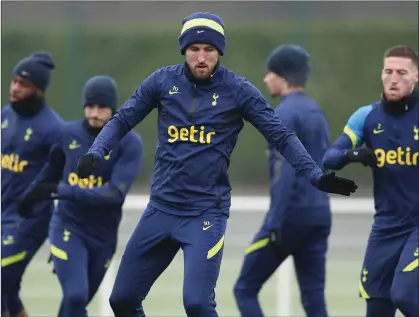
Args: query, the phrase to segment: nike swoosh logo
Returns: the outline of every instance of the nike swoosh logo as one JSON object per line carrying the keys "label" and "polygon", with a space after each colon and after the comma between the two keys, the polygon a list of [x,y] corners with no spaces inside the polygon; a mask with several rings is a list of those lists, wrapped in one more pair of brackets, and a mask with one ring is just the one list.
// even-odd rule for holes
{"label": "nike swoosh logo", "polygon": [[74,145],[69,145],[70,150],[71,149],[75,149],[80,147],[82,145],[76,145],[72,144]]}
{"label": "nike swoosh logo", "polygon": [[204,225],[203,230],[205,231],[212,227],[214,225],[210,225],[206,227]]}
{"label": "nike swoosh logo", "polygon": [[380,134],[380,133],[384,132],[384,130],[380,130],[374,129],[373,132],[375,134]]}
{"label": "nike swoosh logo", "polygon": [[169,95],[171,95],[179,93],[180,92],[170,91],[169,90]]}

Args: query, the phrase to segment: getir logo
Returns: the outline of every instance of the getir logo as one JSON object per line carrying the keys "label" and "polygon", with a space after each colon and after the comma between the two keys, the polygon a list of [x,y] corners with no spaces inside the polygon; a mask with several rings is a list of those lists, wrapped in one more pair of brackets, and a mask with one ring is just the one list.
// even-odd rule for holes
{"label": "getir logo", "polygon": [[24,169],[28,165],[28,161],[24,160],[20,160],[19,155],[13,154],[9,154],[5,155],[1,154],[1,168],[4,169],[17,173],[23,173]]}
{"label": "getir logo", "polygon": [[386,164],[392,165],[411,166],[417,166],[419,152],[412,152],[410,147],[402,148],[404,147],[399,147],[395,150],[386,151],[380,148],[376,148],[374,152],[378,160],[377,167],[381,168]]}
{"label": "getir logo", "polygon": [[188,128],[186,127],[181,127],[179,128],[172,125],[168,127],[168,136],[169,134],[168,142],[171,143],[178,141],[205,144],[212,144],[212,137],[217,133],[213,132],[205,132],[205,126],[201,126],[197,129],[194,124]]}
{"label": "getir logo", "polygon": [[68,179],[68,183],[72,186],[78,186],[81,188],[90,188],[99,187],[103,186],[103,180],[101,176],[95,177],[94,175],[90,175],[88,178],[82,179],[78,177],[76,173],[73,172],[69,174]]}

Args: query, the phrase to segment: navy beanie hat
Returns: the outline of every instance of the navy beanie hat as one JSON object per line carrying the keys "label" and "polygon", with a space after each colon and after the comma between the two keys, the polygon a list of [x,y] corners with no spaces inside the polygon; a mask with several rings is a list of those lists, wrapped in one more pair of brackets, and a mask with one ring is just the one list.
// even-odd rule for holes
{"label": "navy beanie hat", "polygon": [[118,106],[118,94],[117,85],[114,79],[109,76],[105,75],[99,75],[91,78],[87,80],[84,87],[83,96],[83,103],[84,107],[89,104],[93,105],[97,104],[103,107],[111,108],[114,112]]}
{"label": "navy beanie hat", "polygon": [[181,53],[183,56],[188,47],[193,44],[208,44],[214,46],[220,53],[220,55],[224,55],[226,43],[226,38],[224,32],[225,27],[221,18],[213,14],[205,12],[198,12],[184,18],[182,22],[183,27],[180,35],[178,39]]}
{"label": "navy beanie hat", "polygon": [[307,82],[310,71],[310,56],[308,52],[298,45],[281,45],[272,52],[268,58],[267,69],[282,77],[291,85],[300,86],[304,86]]}
{"label": "navy beanie hat", "polygon": [[25,58],[18,62],[18,63],[13,69],[12,74],[15,76],[19,76],[24,78],[31,82],[35,86],[42,91],[46,90],[49,84],[50,80],[50,74],[51,70],[55,68],[55,64],[52,56],[49,52],[43,51],[38,51]]}

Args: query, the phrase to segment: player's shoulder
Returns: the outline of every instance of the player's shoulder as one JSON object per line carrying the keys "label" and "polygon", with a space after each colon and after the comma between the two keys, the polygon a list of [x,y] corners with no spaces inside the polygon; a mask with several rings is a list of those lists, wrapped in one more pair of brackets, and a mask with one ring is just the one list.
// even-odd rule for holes
{"label": "player's shoulder", "polygon": [[43,108],[39,114],[34,117],[33,122],[34,126],[38,126],[38,127],[42,128],[43,131],[48,134],[58,133],[60,132],[62,127],[65,122],[59,114],[52,108],[48,105]]}
{"label": "player's shoulder", "polygon": [[162,87],[162,84],[168,80],[181,76],[183,73],[183,65],[181,64],[176,64],[178,65],[174,65],[164,66],[158,69],[153,72],[143,81],[142,85],[145,85],[149,87],[157,88]]}
{"label": "player's shoulder", "polygon": [[6,104],[3,108],[2,106],[1,113],[1,118],[2,116],[1,120],[3,121],[3,118],[9,115],[11,110],[11,108],[9,104]]}
{"label": "player's shoulder", "polygon": [[2,113],[5,112],[6,112],[10,111],[11,107],[10,104],[5,104],[2,108]]}
{"label": "player's shoulder", "polygon": [[63,134],[77,134],[82,129],[83,125],[83,120],[65,121],[63,120],[57,129],[58,133]]}
{"label": "player's shoulder", "polygon": [[360,120],[364,121],[372,111],[373,110],[377,107],[375,103],[371,103],[371,104],[361,106],[356,109],[352,114],[350,118],[350,120]]}
{"label": "player's shoulder", "polygon": [[372,114],[374,110],[378,108],[379,104],[380,103],[374,102],[373,103],[361,106],[356,109],[352,114],[349,119],[346,126],[353,130],[355,129],[360,130],[362,130],[368,117]]}
{"label": "player's shoulder", "polygon": [[164,80],[174,78],[180,76],[184,73],[184,65],[182,64],[176,64],[174,65],[170,65],[164,66],[160,68],[153,72],[153,74],[157,80]]}
{"label": "player's shoulder", "polygon": [[250,81],[248,81],[245,77],[240,75],[233,71],[221,65],[220,64],[218,71],[221,74],[220,79],[225,83],[229,85],[239,86],[245,83],[249,83],[251,85]]}
{"label": "player's shoulder", "polygon": [[304,93],[300,95],[301,101],[303,101],[305,106],[306,105],[309,108],[321,109],[321,107],[318,101]]}
{"label": "player's shoulder", "polygon": [[306,111],[320,108],[319,103],[318,105],[317,101],[310,97],[303,91],[298,91],[293,93],[292,93],[284,98],[282,102],[281,100],[281,105],[284,105],[288,107],[292,107],[296,111],[300,113],[303,111]]}
{"label": "player's shoulder", "polygon": [[53,120],[59,123],[62,123],[63,121],[62,117],[59,115],[57,111],[53,109],[50,105],[46,105],[48,106],[45,106],[42,112],[42,115],[48,117],[48,119]]}
{"label": "player's shoulder", "polygon": [[244,94],[248,96],[262,97],[261,92],[244,76],[240,75],[233,71],[228,69],[225,67],[220,65],[219,71],[221,74],[220,79],[224,85],[228,87],[231,91],[238,95],[242,96]]}
{"label": "player's shoulder", "polygon": [[77,130],[82,128],[84,120],[73,120],[69,121],[64,121],[62,125],[62,127],[68,130]]}

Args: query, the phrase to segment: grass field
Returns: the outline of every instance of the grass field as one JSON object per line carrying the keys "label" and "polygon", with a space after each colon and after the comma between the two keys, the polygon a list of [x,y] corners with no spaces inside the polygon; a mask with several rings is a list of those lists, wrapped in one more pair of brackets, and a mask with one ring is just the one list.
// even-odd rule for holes
{"label": "grass field", "polygon": [[[326,297],[330,316],[365,316],[365,302],[358,297],[358,281],[367,239],[371,224],[372,218],[370,214],[340,214],[333,215],[333,225],[329,243],[327,282]],[[244,213],[236,212],[230,216],[227,231],[223,261],[216,291],[217,308],[220,317],[228,317],[239,316],[233,296],[232,290],[240,269],[244,250],[258,228],[263,216],[262,212],[255,212]],[[48,255],[47,248],[45,245],[36,256],[24,276],[22,288],[22,297],[31,317],[40,316],[57,316],[61,293],[57,278],[52,272],[52,266],[46,263]],[[183,309],[182,292],[183,266],[182,253],[179,254],[171,265],[156,282],[144,304],[147,315],[151,317],[176,316],[186,316]],[[118,265],[125,245],[137,222],[141,215],[139,211],[129,210],[125,213],[120,232],[118,253],[114,258],[114,265]],[[259,297],[266,316],[275,316],[276,290],[276,279],[272,278],[264,287]],[[299,292],[296,283],[293,283],[293,316],[305,316],[299,303]],[[100,315],[100,298],[96,297],[89,306],[89,316],[96,317],[105,317]]]}
{"label": "grass field", "polygon": [[[61,292],[56,276],[51,273],[51,266],[45,262],[45,252],[41,252],[32,264],[24,278],[22,296],[25,304],[32,316],[56,316],[60,300]],[[359,267],[358,263],[330,261],[328,266],[327,299],[330,316],[363,316],[364,302],[357,297],[357,284],[359,272]],[[166,272],[161,276],[150,293],[144,305],[148,316],[185,316],[182,304],[182,292],[183,262],[181,254],[179,255]],[[220,316],[239,316],[232,294],[232,289],[241,264],[241,259],[232,259],[226,258],[223,262],[216,292],[217,296],[218,310]],[[276,298],[275,287],[276,280],[272,278],[265,286],[260,295],[262,306],[267,316],[275,316],[275,302]],[[100,312],[100,299],[96,297],[89,307],[90,316],[97,316]],[[298,287],[294,287],[294,311],[298,316],[303,316],[299,301]]]}

